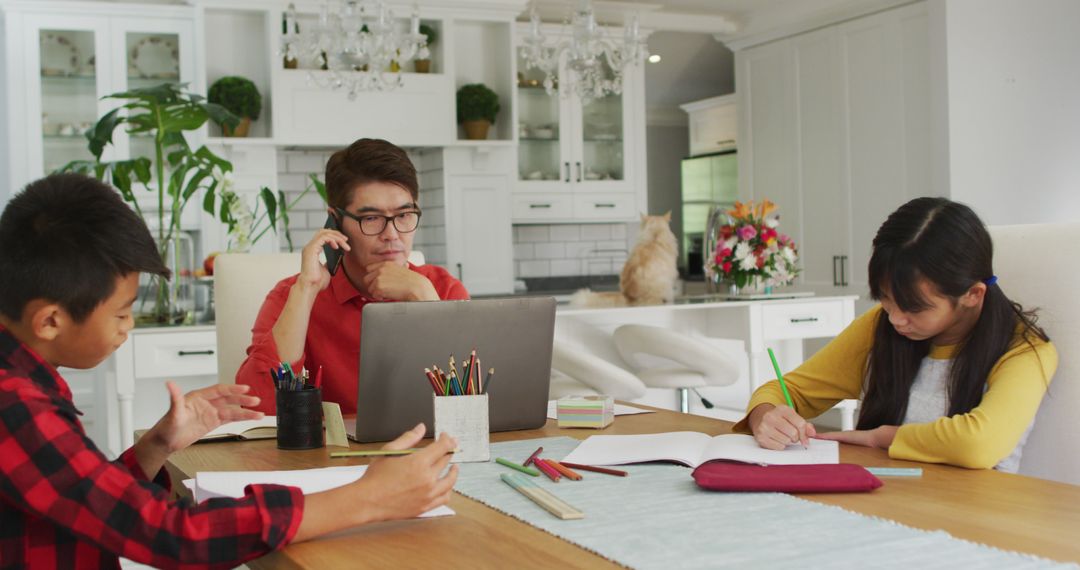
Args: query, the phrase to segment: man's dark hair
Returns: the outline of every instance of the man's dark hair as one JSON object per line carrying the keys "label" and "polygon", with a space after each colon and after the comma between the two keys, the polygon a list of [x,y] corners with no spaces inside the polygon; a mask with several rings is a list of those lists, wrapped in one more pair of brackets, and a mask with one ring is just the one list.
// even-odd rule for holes
{"label": "man's dark hair", "polygon": [[418,186],[416,170],[406,153],[400,148],[385,140],[364,138],[356,141],[346,148],[335,152],[328,160],[325,173],[328,205],[335,208],[345,208],[351,200],[353,190],[359,185],[372,182],[383,182],[396,184],[409,192],[414,202],[418,202]]}
{"label": "man's dark hair", "polygon": [[31,183],[10,201],[0,217],[0,313],[12,320],[20,320],[27,304],[36,298],[58,303],[77,322],[83,322],[95,308],[114,293],[117,278],[135,272],[145,272],[169,277],[169,273],[146,225],[110,186],[98,180],[78,174],[55,174]]}

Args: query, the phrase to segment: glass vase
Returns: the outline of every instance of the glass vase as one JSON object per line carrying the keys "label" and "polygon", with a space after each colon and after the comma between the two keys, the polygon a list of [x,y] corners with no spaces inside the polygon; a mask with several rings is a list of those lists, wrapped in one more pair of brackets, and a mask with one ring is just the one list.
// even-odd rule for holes
{"label": "glass vase", "polygon": [[719,238],[720,228],[728,222],[725,208],[718,206],[712,206],[707,215],[702,247],[703,273],[705,277],[706,292],[711,293],[719,293],[724,292],[723,283],[723,275],[719,272],[714,270],[714,264]]}
{"label": "glass vase", "polygon": [[166,280],[163,276],[143,274],[140,279],[139,297],[136,302],[136,318],[138,326],[168,326],[193,324],[195,302],[194,279],[194,250],[192,237],[182,231],[161,243],[157,244],[165,265],[171,271],[171,278]]}

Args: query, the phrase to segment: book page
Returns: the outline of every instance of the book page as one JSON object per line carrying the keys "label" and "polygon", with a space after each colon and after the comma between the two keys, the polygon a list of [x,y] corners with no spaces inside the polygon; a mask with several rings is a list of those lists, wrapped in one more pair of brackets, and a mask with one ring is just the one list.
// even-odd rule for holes
{"label": "book page", "polygon": [[[241,436],[246,431],[258,428],[276,428],[276,416],[267,415],[261,419],[230,422],[223,424],[212,430],[202,437],[199,441],[220,438]],[[262,430],[262,433],[251,434],[253,438],[266,437],[273,437],[273,434],[267,435],[266,430]]]}
{"label": "book page", "polygon": [[562,461],[590,465],[618,465],[662,460],[678,462],[691,467],[697,466],[703,450],[711,438],[708,434],[697,432],[671,432],[667,433],[642,435],[602,435],[589,437]]}
{"label": "book page", "polygon": [[740,434],[725,434],[711,439],[705,448],[700,463],[716,459],[723,459],[762,464],[785,465],[818,464],[839,464],[839,444],[835,441],[809,439],[809,449],[804,449],[801,444],[789,445],[786,450],[778,451],[761,448],[751,435]]}

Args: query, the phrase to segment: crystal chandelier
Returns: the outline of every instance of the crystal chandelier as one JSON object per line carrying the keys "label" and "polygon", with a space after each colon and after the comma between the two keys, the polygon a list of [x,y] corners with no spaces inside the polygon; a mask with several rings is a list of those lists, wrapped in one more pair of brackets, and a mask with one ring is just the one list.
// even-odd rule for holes
{"label": "crystal chandelier", "polygon": [[347,91],[350,100],[354,100],[359,92],[391,90],[401,86],[402,80],[399,69],[412,59],[427,59],[430,55],[424,35],[419,32],[419,17],[414,7],[408,32],[395,25],[394,17],[382,0],[366,3],[356,0],[345,0],[335,13],[324,3],[316,23],[299,28],[295,7],[290,3],[286,15],[282,50],[286,59],[312,62],[329,73],[309,73],[309,80],[321,88]]}
{"label": "crystal chandelier", "polygon": [[[541,22],[534,0],[530,12],[530,28],[520,49],[526,68],[541,70],[545,75],[543,84],[548,94],[553,95],[559,82],[564,96],[577,95],[583,103],[612,94],[621,94],[624,68],[630,64],[639,65],[648,55],[646,40],[641,36],[636,15],[626,24],[621,44],[607,37],[606,31],[597,24],[590,0],[580,0],[569,24],[569,37],[557,37],[551,44],[541,31]],[[566,76],[560,78],[558,73],[560,60],[565,57]]]}

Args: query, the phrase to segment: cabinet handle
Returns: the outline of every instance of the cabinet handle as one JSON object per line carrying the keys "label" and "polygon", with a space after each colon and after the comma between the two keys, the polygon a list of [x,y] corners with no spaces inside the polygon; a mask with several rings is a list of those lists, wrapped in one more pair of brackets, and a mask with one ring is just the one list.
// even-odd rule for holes
{"label": "cabinet handle", "polygon": [[206,350],[190,351],[180,350],[177,354],[182,357],[184,356],[201,355],[212,355],[216,352],[210,348]]}
{"label": "cabinet handle", "polygon": [[463,281],[463,271],[462,262],[461,264],[460,262],[456,264],[458,275],[458,279],[459,281]]}
{"label": "cabinet handle", "polygon": [[838,260],[839,256],[832,256],[832,266],[833,286],[839,286],[839,283],[837,273]]}
{"label": "cabinet handle", "polygon": [[531,209],[548,209],[552,207],[552,205],[548,203],[544,203],[546,204],[530,204],[529,207]]}
{"label": "cabinet handle", "polygon": [[565,182],[569,183],[571,181],[571,177],[570,162],[564,162],[565,170],[566,174],[565,175]]}
{"label": "cabinet handle", "polygon": [[616,205],[613,203],[597,203],[593,205],[596,208],[615,208]]}
{"label": "cabinet handle", "polygon": [[849,285],[847,278],[846,271],[846,265],[848,256],[844,255],[845,256],[840,256],[840,278],[841,286],[845,286],[845,287]]}
{"label": "cabinet handle", "polygon": [[791,323],[817,322],[819,319],[816,317],[806,317],[804,318],[791,318],[789,319]]}
{"label": "cabinet handle", "polygon": [[582,179],[582,164],[581,162],[577,162],[575,163],[576,167],[576,181],[581,183]]}
{"label": "cabinet handle", "polygon": [[716,142],[717,145],[721,145],[734,144],[736,141],[733,139],[727,139],[725,140],[721,140]]}

